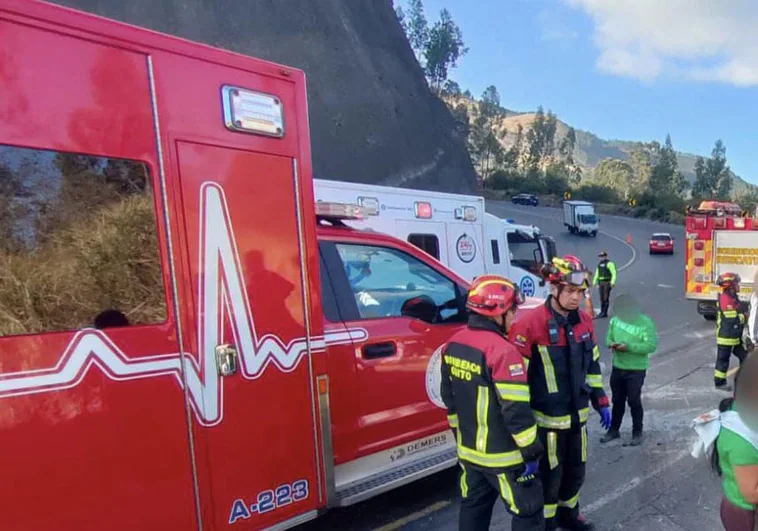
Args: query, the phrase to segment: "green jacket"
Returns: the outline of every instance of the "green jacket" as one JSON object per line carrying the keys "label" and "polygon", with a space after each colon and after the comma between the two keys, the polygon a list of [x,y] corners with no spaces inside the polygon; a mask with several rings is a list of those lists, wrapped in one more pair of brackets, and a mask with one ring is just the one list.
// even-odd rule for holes
{"label": "green jacket", "polygon": [[633,322],[625,322],[615,316],[610,320],[606,338],[606,345],[609,349],[613,343],[625,343],[629,349],[625,352],[614,351],[613,366],[620,369],[631,370],[647,370],[649,366],[649,357],[657,348],[658,338],[655,323],[647,316],[642,314]]}
{"label": "green jacket", "polygon": [[[593,285],[597,285],[600,280],[610,281],[611,284],[615,285],[617,280],[617,271],[616,266],[614,262],[609,260],[602,260],[599,264],[595,271],[593,279]],[[600,271],[604,266],[607,268],[610,278],[600,279]]]}

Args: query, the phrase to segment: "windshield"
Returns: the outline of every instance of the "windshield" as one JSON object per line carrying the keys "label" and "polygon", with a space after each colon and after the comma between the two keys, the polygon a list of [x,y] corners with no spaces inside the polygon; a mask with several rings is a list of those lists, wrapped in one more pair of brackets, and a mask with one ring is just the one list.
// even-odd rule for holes
{"label": "windshield", "polygon": [[581,223],[592,224],[596,223],[597,221],[597,216],[594,214],[581,214],[577,217]]}
{"label": "windshield", "polygon": [[540,266],[544,263],[544,259],[539,241],[539,239],[522,232],[512,232],[507,234],[507,238],[510,256],[510,264],[530,272],[536,275],[539,274]]}
{"label": "windshield", "polygon": [[652,240],[657,241],[670,241],[671,237],[668,235],[653,235],[652,238]]}

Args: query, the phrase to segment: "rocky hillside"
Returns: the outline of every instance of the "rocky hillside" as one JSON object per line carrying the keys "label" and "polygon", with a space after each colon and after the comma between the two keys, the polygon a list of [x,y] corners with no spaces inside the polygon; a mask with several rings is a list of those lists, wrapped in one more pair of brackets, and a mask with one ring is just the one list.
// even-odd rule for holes
{"label": "rocky hillside", "polygon": [[455,131],[454,122],[445,104],[431,93],[395,14],[391,0],[269,0],[212,2],[205,0],[52,0],[58,3],[122,21],[303,69],[308,77],[310,122],[315,177],[320,178],[450,191],[473,192],[477,182],[464,141]]}

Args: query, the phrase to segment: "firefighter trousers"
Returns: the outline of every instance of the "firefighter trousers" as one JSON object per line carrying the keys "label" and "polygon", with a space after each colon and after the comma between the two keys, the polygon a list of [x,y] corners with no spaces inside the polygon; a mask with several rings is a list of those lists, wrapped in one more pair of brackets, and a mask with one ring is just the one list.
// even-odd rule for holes
{"label": "firefighter trousers", "polygon": [[512,516],[511,531],[542,531],[546,528],[543,512],[543,489],[539,476],[527,484],[521,484],[516,481],[522,472],[520,468],[504,471],[489,471],[461,462],[460,486],[462,498],[459,519],[459,531],[489,531],[493,509],[498,498],[503,500],[506,510]]}
{"label": "firefighter trousers", "polygon": [[715,367],[714,382],[716,386],[722,386],[726,384],[727,373],[730,365],[730,359],[732,355],[736,356],[741,364],[747,356],[747,351],[741,343],[733,346],[729,345],[717,345],[717,357]]}
{"label": "firefighter trousers", "polygon": [[552,430],[538,427],[538,436],[546,450],[540,464],[540,472],[544,493],[545,529],[549,531],[557,529],[558,525],[570,524],[579,518],[579,492],[584,482],[587,456],[588,439],[586,423],[572,423],[571,428],[563,430]]}

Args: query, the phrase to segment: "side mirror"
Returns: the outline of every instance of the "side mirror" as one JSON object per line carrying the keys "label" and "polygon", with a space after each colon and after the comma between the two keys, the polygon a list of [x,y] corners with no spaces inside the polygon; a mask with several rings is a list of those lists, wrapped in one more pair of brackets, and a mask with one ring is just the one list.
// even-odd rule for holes
{"label": "side mirror", "polygon": [[431,324],[435,322],[437,315],[437,306],[433,300],[428,295],[422,295],[411,298],[405,301],[401,308],[401,315],[407,317],[417,319]]}

